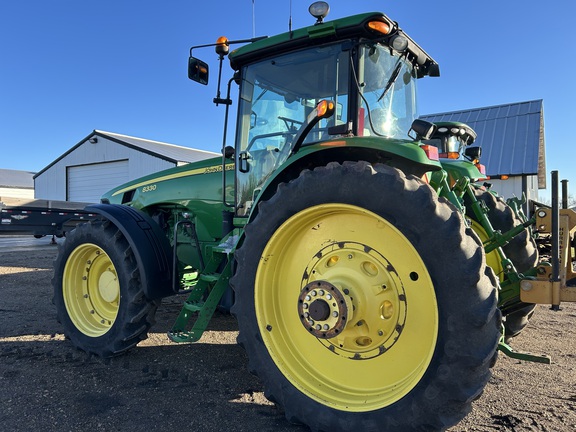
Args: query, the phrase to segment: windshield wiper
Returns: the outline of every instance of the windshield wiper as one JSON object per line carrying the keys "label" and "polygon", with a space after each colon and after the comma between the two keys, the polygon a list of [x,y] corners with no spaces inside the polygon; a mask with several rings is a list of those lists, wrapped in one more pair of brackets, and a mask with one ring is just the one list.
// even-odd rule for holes
{"label": "windshield wiper", "polygon": [[399,75],[400,70],[402,66],[401,58],[399,58],[397,63],[384,89],[382,94],[380,96],[377,101],[378,102],[384,97],[395,82],[397,79]]}

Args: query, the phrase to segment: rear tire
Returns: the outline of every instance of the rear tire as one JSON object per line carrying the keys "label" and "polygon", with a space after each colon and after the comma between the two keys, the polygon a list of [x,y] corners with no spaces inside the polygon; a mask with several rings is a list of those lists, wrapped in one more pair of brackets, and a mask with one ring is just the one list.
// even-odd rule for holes
{"label": "rear tire", "polygon": [[457,423],[470,411],[472,401],[481,394],[490,376],[489,368],[500,337],[494,274],[485,264],[481,243],[456,210],[415,177],[407,178],[397,169],[358,161],[307,170],[290,183],[280,185],[274,197],[258,206],[258,215],[246,227],[244,243],[237,252],[238,267],[231,282],[237,299],[232,311],[238,319],[240,332],[238,340],[248,353],[250,370],[262,379],[267,397],[282,407],[288,420],[308,425],[313,431],[442,430]]}
{"label": "rear tire", "polygon": [[114,224],[106,220],[95,220],[78,226],[68,234],[65,242],[59,246],[59,254],[54,264],[55,272],[52,281],[54,292],[53,302],[56,306],[58,319],[64,328],[64,334],[81,350],[103,357],[111,357],[121,354],[146,338],[149,329],[153,324],[158,303],[147,299],[140,283],[139,270],[132,249],[124,236]]}

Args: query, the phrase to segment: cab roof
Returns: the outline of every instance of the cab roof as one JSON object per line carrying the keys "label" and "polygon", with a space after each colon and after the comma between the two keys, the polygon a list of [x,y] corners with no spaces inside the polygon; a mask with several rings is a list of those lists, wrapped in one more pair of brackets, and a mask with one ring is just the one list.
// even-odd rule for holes
{"label": "cab roof", "polygon": [[[397,23],[393,21],[381,12],[371,12],[351,16],[331,21],[328,21],[259,40],[236,49],[229,54],[229,59],[233,69],[238,70],[245,65],[264,58],[281,54],[310,46],[314,46],[346,39],[361,38],[386,42],[396,35],[402,35],[408,42],[408,58],[418,68],[418,78],[426,75],[435,76],[439,75],[437,63],[405,33],[399,28]],[[377,32],[368,27],[369,21],[378,21],[386,23],[390,28],[390,32],[386,35]],[[435,69],[430,67],[436,65]]]}

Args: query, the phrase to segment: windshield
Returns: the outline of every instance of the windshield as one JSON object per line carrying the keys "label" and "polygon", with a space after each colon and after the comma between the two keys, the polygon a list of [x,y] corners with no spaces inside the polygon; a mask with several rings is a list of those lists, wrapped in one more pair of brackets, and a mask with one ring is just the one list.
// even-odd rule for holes
{"label": "windshield", "polygon": [[465,146],[465,144],[460,138],[453,135],[444,135],[440,136],[437,136],[432,139],[421,141],[425,144],[432,145],[438,148],[440,158],[461,159],[462,151]]}
{"label": "windshield", "polygon": [[362,46],[357,78],[361,97],[361,106],[359,116],[359,122],[364,124],[363,128],[359,130],[359,134],[366,136],[379,136],[388,138],[407,139],[407,134],[413,121],[417,118],[416,99],[416,83],[415,72],[411,64],[399,53],[390,54],[390,49],[380,45],[372,44]]}
{"label": "windshield", "polygon": [[[306,136],[303,145],[333,138],[327,133],[330,127],[350,123],[356,136],[373,136],[405,140],[413,120],[417,118],[416,105],[416,80],[412,65],[400,54],[373,42],[353,46],[349,41],[326,46],[313,47],[268,59],[243,67],[236,141],[237,213],[241,216],[249,214],[250,208],[261,187],[270,176],[288,157],[298,131],[321,100],[332,100],[335,104],[336,110],[334,115],[319,122]],[[349,132],[347,126],[338,133]]]}
{"label": "windshield", "polygon": [[320,121],[305,138],[304,145],[329,138],[328,127],[338,125],[348,121],[348,80],[349,53],[342,51],[341,44],[328,46],[317,47],[280,56],[247,66],[242,72],[242,83],[238,124],[237,149],[238,158],[237,181],[237,205],[239,214],[247,214],[255,193],[277,167],[287,158],[297,132],[320,101],[325,99],[335,101],[336,111],[334,116]]}

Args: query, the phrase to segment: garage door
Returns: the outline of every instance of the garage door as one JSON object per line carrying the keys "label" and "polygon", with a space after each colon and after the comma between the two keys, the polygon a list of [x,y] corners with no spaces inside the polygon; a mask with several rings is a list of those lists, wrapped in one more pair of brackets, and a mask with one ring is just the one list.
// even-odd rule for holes
{"label": "garage door", "polygon": [[122,160],[113,162],[67,167],[67,196],[69,201],[96,203],[100,201],[101,195],[111,189],[120,185],[128,180],[128,160]]}

